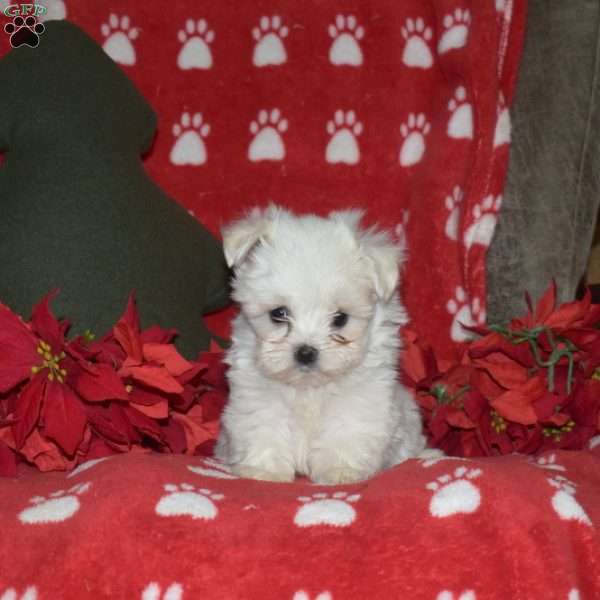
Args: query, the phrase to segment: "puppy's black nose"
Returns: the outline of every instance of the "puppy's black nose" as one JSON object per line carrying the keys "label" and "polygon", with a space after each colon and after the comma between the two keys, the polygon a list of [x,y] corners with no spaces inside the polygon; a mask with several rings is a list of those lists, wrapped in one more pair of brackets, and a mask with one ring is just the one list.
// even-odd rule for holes
{"label": "puppy's black nose", "polygon": [[318,350],[311,346],[307,345],[303,345],[298,347],[295,353],[295,360],[302,365],[310,365],[317,361],[318,354]]}

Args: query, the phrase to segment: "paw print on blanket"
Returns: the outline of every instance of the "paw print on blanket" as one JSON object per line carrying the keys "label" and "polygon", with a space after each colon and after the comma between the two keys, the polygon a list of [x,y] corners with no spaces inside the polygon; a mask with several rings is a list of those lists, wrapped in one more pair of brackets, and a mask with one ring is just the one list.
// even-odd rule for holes
{"label": "paw print on blanket", "polygon": [[448,238],[454,241],[458,240],[458,230],[460,219],[461,204],[464,196],[462,189],[458,186],[454,186],[451,195],[446,196],[445,201],[446,208],[449,212],[449,215],[446,221],[445,228],[445,233]]}
{"label": "paw print on blanket", "polygon": [[360,152],[357,139],[362,133],[363,129],[362,123],[356,119],[356,113],[352,110],[346,112],[337,109],[332,120],[328,121],[326,127],[327,133],[331,136],[326,148],[326,161],[331,164],[343,163],[352,165],[358,163],[360,159]]}
{"label": "paw print on blanket", "polygon": [[199,519],[210,520],[215,519],[218,514],[218,509],[215,502],[223,499],[225,495],[214,493],[207,489],[197,489],[192,485],[183,482],[181,485],[171,484],[167,484],[163,487],[167,493],[160,499],[155,508],[155,511],[158,515],[166,517],[177,516],[189,516],[195,519]]}
{"label": "paw print on blanket", "polygon": [[403,140],[399,155],[399,162],[401,166],[406,167],[412,166],[418,164],[422,159],[425,153],[426,148],[425,137],[430,131],[430,124],[423,113],[416,114],[410,113],[406,122],[402,123],[400,127],[400,132]]}
{"label": "paw print on blanket", "polygon": [[402,36],[405,40],[405,44],[402,59],[403,63],[409,67],[427,69],[433,66],[433,56],[430,48],[430,44],[432,37],[432,27],[426,26],[423,19],[419,17],[416,19],[408,18],[401,30]]}
{"label": "paw print on blanket", "polygon": [[181,600],[183,597],[183,588],[181,584],[175,582],[168,586],[163,593],[160,585],[156,582],[152,582],[146,586],[142,592],[141,600]]}
{"label": "paw print on blanket", "polygon": [[476,593],[472,590],[466,590],[455,595],[454,593],[448,590],[444,590],[437,595],[436,600],[476,600]]}
{"label": "paw print on blanket", "polygon": [[486,318],[486,313],[478,297],[474,298],[471,304],[468,303],[464,289],[460,286],[457,286],[454,297],[448,301],[446,306],[447,310],[453,317],[450,334],[452,340],[458,342],[462,342],[470,339],[470,332],[462,327],[464,325],[469,327],[477,325],[484,325]]}
{"label": "paw print on blanket", "polygon": [[36,586],[30,586],[25,589],[21,595],[19,595],[16,589],[11,587],[7,589],[2,593],[0,595],[0,600],[38,600],[38,594]]}
{"label": "paw print on blanket", "polygon": [[463,85],[456,88],[453,96],[448,103],[448,109],[451,114],[447,127],[447,136],[457,139],[473,139],[473,113],[471,104],[467,100],[466,88]]}
{"label": "paw print on blanket", "polygon": [[207,159],[207,152],[204,140],[210,134],[210,125],[204,121],[203,115],[200,113],[191,114],[187,112],[183,112],[180,118],[180,122],[173,125],[172,132],[176,139],[170,153],[170,162],[176,166],[189,165],[198,166],[206,163]]}
{"label": "paw print on blanket", "polygon": [[253,135],[248,151],[248,157],[250,161],[256,162],[265,160],[278,161],[282,160],[285,156],[285,148],[281,134],[288,130],[288,120],[282,117],[281,112],[278,108],[274,108],[269,112],[266,110],[259,111],[257,119],[250,124],[250,131]]}
{"label": "paw print on blanket", "polygon": [[214,31],[210,29],[206,20],[201,18],[197,21],[187,18],[184,28],[178,31],[177,38],[182,45],[177,58],[177,64],[180,69],[185,70],[195,69],[208,70],[213,66],[213,62],[212,53],[210,47],[215,38]]}
{"label": "paw print on blanket", "polygon": [[74,516],[81,507],[79,497],[87,492],[91,486],[91,482],[77,484],[67,490],[59,490],[54,492],[48,497],[38,496],[31,498],[30,503],[34,505],[25,509],[18,515],[18,519],[25,524],[41,524],[62,522]]}
{"label": "paw print on blanket", "polygon": [[350,525],[355,521],[357,514],[352,504],[356,502],[361,498],[360,494],[350,494],[343,491],[339,491],[332,494],[324,493],[315,493],[310,496],[301,496],[297,498],[303,505],[298,509],[294,518],[294,523],[299,527],[304,527],[320,525],[329,525],[339,527],[345,527]]}
{"label": "paw print on blanket", "polygon": [[493,147],[496,148],[504,144],[509,144],[511,137],[511,125],[510,114],[505,101],[504,96],[501,91],[498,96],[497,111],[497,118],[494,136]]}
{"label": "paw print on blanket", "polygon": [[360,40],[364,37],[364,28],[358,24],[356,17],[352,15],[345,16],[338,13],[335,20],[335,24],[330,24],[328,30],[330,36],[333,40],[329,52],[329,60],[333,65],[340,66],[361,66],[363,63],[363,56],[360,44]]}
{"label": "paw print on blanket", "polygon": [[108,23],[101,24],[101,33],[106,39],[103,45],[104,50],[115,62],[129,66],[136,64],[136,53],[132,42],[138,37],[139,33],[138,29],[131,26],[130,18],[125,15],[120,18],[114,13],[109,16]]}
{"label": "paw print on blanket", "polygon": [[[292,600],[311,600],[311,596],[306,592],[304,590],[300,590],[293,595]],[[333,600],[331,593],[327,591],[322,592],[317,594],[312,600]]]}
{"label": "paw print on blanket", "polygon": [[226,466],[215,460],[206,458],[203,462],[205,466],[188,465],[187,469],[196,474],[221,479],[238,479],[238,477],[229,472],[229,470]]}
{"label": "paw print on blanket", "polygon": [[552,507],[562,520],[575,520],[587,525],[592,526],[592,522],[583,508],[575,498],[576,488],[575,484],[561,475],[557,475],[551,478],[547,478],[548,483],[557,490],[554,494],[551,500]]}
{"label": "paw print on blanket", "polygon": [[466,230],[464,236],[464,243],[466,248],[470,249],[475,243],[485,247],[489,246],[492,240],[498,219],[498,215],[502,202],[502,196],[495,196],[489,195],[473,207],[473,213],[474,221]]}
{"label": "paw print on blanket", "polygon": [[470,469],[462,465],[456,469],[452,475],[448,474],[438,477],[436,481],[431,482],[426,485],[427,489],[434,492],[429,505],[430,514],[435,517],[442,518],[458,514],[469,514],[475,512],[481,504],[480,490],[471,482],[482,474],[481,468]]}
{"label": "paw print on blanket", "polygon": [[470,12],[466,9],[456,8],[454,13],[445,15],[443,22],[444,31],[439,40],[438,47],[438,53],[443,54],[453,49],[458,49],[466,46],[469,29],[470,19]]}
{"label": "paw print on blanket", "polygon": [[64,0],[42,0],[37,3],[42,5],[46,8],[46,12],[38,17],[40,21],[59,20],[64,20],[67,16],[67,8],[65,4]]}
{"label": "paw print on blanket", "polygon": [[528,461],[535,466],[542,469],[560,471],[566,471],[565,467],[561,465],[556,463],[556,455],[553,453],[547,456],[537,457],[529,457]]}
{"label": "paw print on blanket", "polygon": [[287,37],[289,30],[287,26],[283,25],[280,15],[274,15],[270,17],[266,16],[262,16],[259,22],[259,26],[253,28],[252,35],[256,43],[253,52],[253,62],[254,66],[259,67],[284,64],[287,60],[287,55],[283,40]]}

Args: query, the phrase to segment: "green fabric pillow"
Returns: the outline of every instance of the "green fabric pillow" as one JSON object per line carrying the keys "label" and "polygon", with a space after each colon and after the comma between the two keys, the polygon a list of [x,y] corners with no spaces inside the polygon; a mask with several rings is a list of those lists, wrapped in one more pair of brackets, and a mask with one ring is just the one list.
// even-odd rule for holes
{"label": "green fabric pillow", "polygon": [[48,22],[39,46],[34,49],[24,46],[13,50],[0,61],[0,148],[7,151],[5,164],[0,169],[0,300],[27,318],[34,303],[54,288],[62,289],[53,306],[58,314],[73,320],[75,332],[89,329],[102,335],[114,324],[123,311],[130,291],[135,290],[143,326],[155,324],[179,329],[178,347],[189,356],[207,347],[210,336],[200,316],[224,306],[228,302],[227,275],[220,243],[179,205],[164,194],[147,176],[139,156],[151,146],[157,120],[152,110],[125,75],[92,39],[68,21]]}

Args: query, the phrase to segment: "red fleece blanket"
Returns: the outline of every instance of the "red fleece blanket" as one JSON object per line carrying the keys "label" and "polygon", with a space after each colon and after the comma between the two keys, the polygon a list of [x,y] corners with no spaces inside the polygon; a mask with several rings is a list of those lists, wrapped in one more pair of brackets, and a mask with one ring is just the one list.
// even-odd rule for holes
{"label": "red fleece blanket", "polygon": [[[525,0],[345,0],[338,2],[283,0],[198,2],[194,0],[171,2],[124,0],[39,0],[48,7],[47,18],[66,17],[83,27],[131,77],[159,115],[159,130],[153,152],[146,163],[150,173],[161,186],[213,230],[253,206],[274,200],[295,210],[323,212],[350,206],[367,208],[367,218],[393,230],[409,245],[403,293],[415,331],[441,351],[466,337],[459,323],[481,323],[485,318],[485,256],[497,219],[507,162],[510,129],[508,108],[513,96],[524,28]],[[226,317],[215,324],[225,334]],[[2,34],[3,47],[7,50],[9,36]]]}
{"label": "red fleece blanket", "polygon": [[2,481],[0,495],[3,529],[0,541],[0,596],[3,600],[89,599],[194,600],[252,599],[295,600],[411,599],[436,600],[531,599],[588,600],[600,597],[600,436],[593,451],[547,453],[535,459],[519,456],[470,460],[456,458],[407,462],[362,484],[326,488],[305,482],[278,484],[236,479],[214,463],[188,457],[132,453],[85,463],[70,474],[23,472],[18,479]]}

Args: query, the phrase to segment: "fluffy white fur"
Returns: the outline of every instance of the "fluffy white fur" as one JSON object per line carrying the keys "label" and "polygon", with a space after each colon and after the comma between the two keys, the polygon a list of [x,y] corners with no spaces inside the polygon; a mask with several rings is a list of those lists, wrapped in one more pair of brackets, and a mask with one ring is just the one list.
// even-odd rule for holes
{"label": "fluffy white fur", "polygon": [[[223,229],[226,260],[234,269],[233,296],[242,309],[233,326],[232,346],[228,353],[230,397],[224,413],[215,455],[240,476],[277,481],[292,481],[297,473],[307,475],[316,483],[335,484],[366,479],[379,470],[416,456],[434,453],[426,450],[419,412],[411,396],[397,381],[400,325],[407,321],[397,293],[401,249],[391,243],[386,233],[360,229],[361,211],[334,212],[326,219],[312,215],[296,216],[274,205],[264,210],[254,209],[248,217]],[[312,366],[299,365],[293,354],[302,344],[318,349],[318,358]],[[270,312],[281,305],[288,308],[289,320],[285,323],[272,323]],[[331,321],[340,310],[349,316],[347,324],[338,329]]]}

